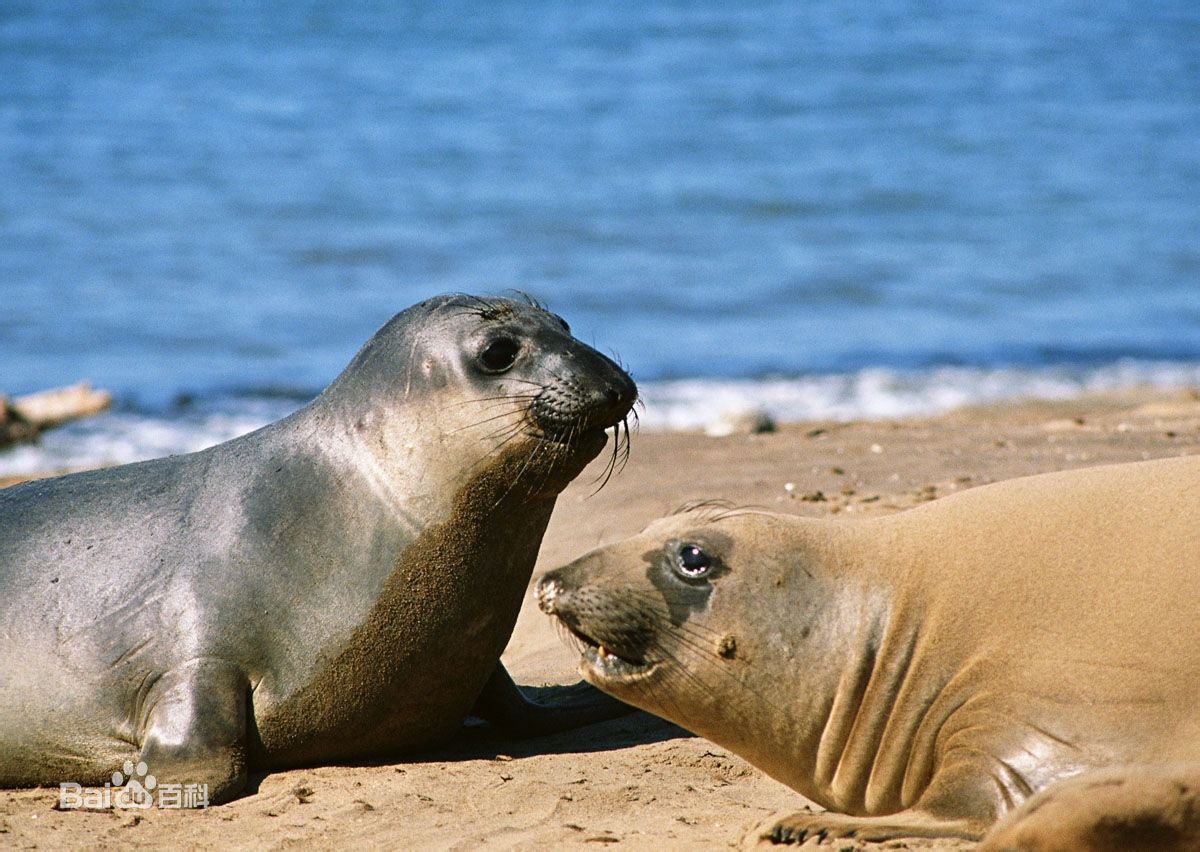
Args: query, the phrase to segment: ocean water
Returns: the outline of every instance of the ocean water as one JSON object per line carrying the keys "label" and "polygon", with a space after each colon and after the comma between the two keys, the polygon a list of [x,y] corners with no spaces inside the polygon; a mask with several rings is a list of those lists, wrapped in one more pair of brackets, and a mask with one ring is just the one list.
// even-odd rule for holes
{"label": "ocean water", "polygon": [[117,394],[114,413],[49,434],[42,445],[0,453],[0,472],[140,458],[198,448],[279,417],[316,393],[391,314],[433,293],[529,291],[566,317],[582,338],[620,354],[645,389],[644,428],[694,428],[733,408],[764,407],[780,417],[908,416],[975,401],[1119,387],[1200,384],[1200,6],[1189,0],[954,4],[911,0],[864,3],[386,3],[7,0],[0,4],[0,392],[13,394],[86,379]]}

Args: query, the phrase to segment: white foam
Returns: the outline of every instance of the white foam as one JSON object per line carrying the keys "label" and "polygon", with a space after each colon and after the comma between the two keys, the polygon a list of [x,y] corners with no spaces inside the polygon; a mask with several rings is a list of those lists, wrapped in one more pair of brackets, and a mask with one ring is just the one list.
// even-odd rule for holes
{"label": "white foam", "polygon": [[1124,361],[1096,368],[945,367],[919,371],[871,368],[849,373],[755,380],[684,380],[644,383],[641,390],[646,409],[640,418],[642,428],[653,431],[700,429],[734,412],[762,410],[778,421],[884,419],[932,414],[967,405],[1021,398],[1064,399],[1080,395],[1145,386],[1167,388],[1200,384],[1200,363]]}
{"label": "white foam", "polygon": [[127,463],[199,450],[251,431],[287,414],[297,404],[278,400],[249,399],[235,402],[224,402],[216,409],[187,411],[176,414],[146,414],[118,411],[71,423],[43,434],[39,443],[16,446],[0,453],[0,475],[19,475],[46,471]]}
{"label": "white foam", "polygon": [[[917,371],[871,368],[855,372],[782,378],[734,380],[694,379],[643,383],[641,389],[645,406],[640,418],[641,429],[651,431],[702,429],[737,412],[762,411],[777,421],[883,419],[932,414],[964,405],[1020,398],[1064,399],[1084,394],[1144,386],[1164,388],[1200,385],[1200,363],[1126,360],[1099,367],[998,368],[948,367]],[[41,442],[0,451],[0,475],[16,475],[59,469],[123,463],[198,450],[250,431],[284,416],[299,405],[296,401],[265,397],[202,401],[179,412],[149,414],[120,411],[77,422],[46,433]]]}

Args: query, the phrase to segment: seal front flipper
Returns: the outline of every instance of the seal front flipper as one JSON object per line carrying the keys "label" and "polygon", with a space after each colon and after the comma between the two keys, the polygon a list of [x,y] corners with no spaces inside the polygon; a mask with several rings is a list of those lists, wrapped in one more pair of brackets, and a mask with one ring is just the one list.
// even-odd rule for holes
{"label": "seal front flipper", "polygon": [[1200,849],[1200,764],[1120,766],[1086,772],[1045,788],[1006,816],[987,835],[979,849],[1000,852],[1004,850],[1149,849]]}
{"label": "seal front flipper", "polygon": [[148,692],[144,706],[144,723],[140,759],[155,778],[157,786],[169,784],[203,790],[207,804],[219,804],[240,795],[247,783],[246,749],[249,682],[240,668],[224,660],[208,658],[193,660],[159,678]]}
{"label": "seal front flipper", "polygon": [[553,693],[551,702],[530,699],[522,688],[516,684],[501,663],[498,663],[471,711],[472,715],[520,736],[537,736],[555,733],[615,718],[635,712],[634,708],[605,694],[583,682],[568,686],[543,688],[538,691]]}
{"label": "seal front flipper", "polygon": [[987,824],[965,819],[944,819],[919,810],[912,809],[885,816],[871,817],[859,817],[829,812],[803,811],[792,814],[776,822],[762,837],[775,843],[802,843],[809,839],[846,838],[875,842],[903,838],[930,838],[959,837],[970,840],[979,840]]}

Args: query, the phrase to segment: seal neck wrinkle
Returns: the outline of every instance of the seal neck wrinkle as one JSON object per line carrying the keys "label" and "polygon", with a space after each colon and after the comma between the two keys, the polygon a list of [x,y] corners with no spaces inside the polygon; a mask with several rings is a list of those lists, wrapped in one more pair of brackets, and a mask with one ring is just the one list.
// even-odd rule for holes
{"label": "seal neck wrinkle", "polygon": [[938,673],[928,671],[919,626],[922,620],[903,610],[912,603],[883,592],[865,595],[858,589],[854,597],[865,601],[855,632],[847,647],[842,674],[832,695],[817,744],[812,774],[812,798],[821,804],[847,813],[862,814],[890,813],[911,805],[901,792],[901,781],[915,778],[912,772],[916,748],[933,746],[926,736],[919,744],[916,736],[944,683]]}

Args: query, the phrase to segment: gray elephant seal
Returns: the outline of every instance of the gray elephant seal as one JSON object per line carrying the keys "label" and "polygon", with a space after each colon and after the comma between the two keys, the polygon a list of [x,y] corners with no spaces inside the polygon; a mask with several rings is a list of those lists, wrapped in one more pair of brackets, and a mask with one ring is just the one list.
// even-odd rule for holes
{"label": "gray elephant seal", "polygon": [[871,841],[906,836],[979,838],[995,821],[1035,793],[1088,770],[1127,765],[1200,764],[1200,456],[1027,477],[974,489],[892,516],[860,521],[817,520],[754,512],[689,511],[655,522],[636,537],[604,547],[544,576],[535,589],[540,608],[559,619],[580,642],[584,678],[612,695],[708,737],[829,810],[794,814],[773,827],[775,840],[844,836]]}
{"label": "gray elephant seal", "polygon": [[0,785],[102,784],[126,761],[144,761],[160,783],[207,784],[210,804],[227,800],[245,788],[248,769],[319,764],[426,748],[451,736],[482,695],[509,712],[521,710],[519,696],[498,661],[513,627],[556,496],[606,444],[605,428],[623,422],[636,396],[635,384],[618,365],[572,337],[564,321],[529,303],[454,295],[425,301],[397,315],[366,343],[342,374],[311,403],[278,423],[203,451],[0,490]]}

